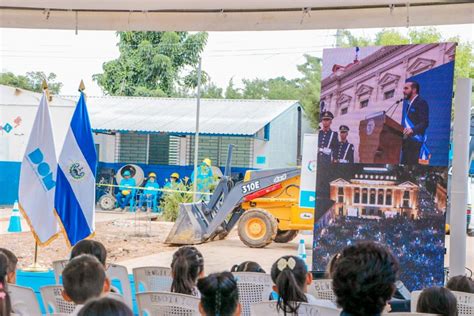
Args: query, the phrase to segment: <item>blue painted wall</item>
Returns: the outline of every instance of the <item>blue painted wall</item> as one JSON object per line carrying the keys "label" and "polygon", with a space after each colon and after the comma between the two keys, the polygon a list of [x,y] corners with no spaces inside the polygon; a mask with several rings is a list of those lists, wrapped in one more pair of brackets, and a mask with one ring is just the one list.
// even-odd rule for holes
{"label": "blue painted wall", "polygon": [[[0,205],[12,205],[18,198],[19,179],[21,163],[19,162],[0,162]],[[184,176],[190,177],[193,170],[193,166],[181,166],[159,165],[155,165],[137,164],[143,169],[146,175],[150,172],[155,172],[157,175],[157,180],[160,186],[164,185],[166,179],[169,179],[171,173],[175,172],[179,173],[181,178],[186,177]],[[116,171],[127,163],[107,163],[99,162],[98,167],[98,171],[102,168],[112,168]],[[250,168],[236,168],[232,168],[232,176],[237,176],[240,174],[244,175],[246,170]],[[224,171],[223,166],[220,170]]]}

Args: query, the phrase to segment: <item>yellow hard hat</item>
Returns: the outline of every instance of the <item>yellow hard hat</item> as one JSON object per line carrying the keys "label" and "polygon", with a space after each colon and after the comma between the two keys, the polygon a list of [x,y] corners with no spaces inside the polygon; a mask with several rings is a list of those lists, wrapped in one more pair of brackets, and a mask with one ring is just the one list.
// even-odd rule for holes
{"label": "yellow hard hat", "polygon": [[152,177],[156,178],[156,174],[154,172],[150,172],[148,176],[148,177]]}
{"label": "yellow hard hat", "polygon": [[125,196],[130,194],[131,193],[130,190],[122,190],[122,194],[125,195]]}
{"label": "yellow hard hat", "polygon": [[172,178],[180,179],[178,178],[180,177],[178,173],[174,172],[176,173],[172,173],[171,175],[171,179]]}
{"label": "yellow hard hat", "polygon": [[212,163],[210,159],[209,158],[206,158],[203,160],[203,164],[204,162],[207,166],[211,167]]}

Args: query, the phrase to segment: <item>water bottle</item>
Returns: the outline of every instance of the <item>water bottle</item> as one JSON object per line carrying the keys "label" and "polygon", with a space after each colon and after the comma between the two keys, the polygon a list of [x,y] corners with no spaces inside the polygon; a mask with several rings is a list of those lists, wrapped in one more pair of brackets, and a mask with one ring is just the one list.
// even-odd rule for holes
{"label": "water bottle", "polygon": [[305,243],[304,239],[300,239],[300,241],[298,247],[298,257],[299,257],[306,262],[306,254]]}

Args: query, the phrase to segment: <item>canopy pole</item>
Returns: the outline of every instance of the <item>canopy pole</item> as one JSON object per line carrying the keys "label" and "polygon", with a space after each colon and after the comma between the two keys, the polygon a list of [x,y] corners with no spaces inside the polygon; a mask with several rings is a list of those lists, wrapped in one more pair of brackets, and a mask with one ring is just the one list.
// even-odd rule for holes
{"label": "canopy pole", "polygon": [[470,120],[471,102],[471,91],[472,83],[471,79],[459,78],[456,84],[453,139],[453,151],[451,193],[449,191],[450,207],[450,235],[449,276],[465,275],[466,251],[466,227],[467,223],[466,210],[468,199],[467,195],[469,159],[468,155],[469,147]]}
{"label": "canopy pole", "polygon": [[201,86],[201,63],[202,59],[199,57],[198,67],[197,80],[197,84],[196,107],[196,126],[195,131],[194,166],[194,176],[192,180],[193,182],[193,202],[197,202],[197,178],[198,156],[199,144],[200,112],[200,108]]}

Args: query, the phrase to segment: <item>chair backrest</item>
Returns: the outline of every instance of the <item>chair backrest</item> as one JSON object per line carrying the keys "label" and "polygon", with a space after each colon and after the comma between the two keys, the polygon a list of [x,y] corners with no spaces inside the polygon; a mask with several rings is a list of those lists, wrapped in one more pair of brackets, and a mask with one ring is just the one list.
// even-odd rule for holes
{"label": "chair backrest", "polygon": [[127,268],[124,266],[114,264],[110,264],[106,272],[111,282],[114,280],[119,280],[121,287],[121,293],[124,299],[124,303],[128,305],[133,310],[132,293],[128,272]]}
{"label": "chair backrest", "polygon": [[53,270],[56,283],[56,284],[60,284],[60,277],[65,267],[69,261],[70,260],[56,260],[58,261],[53,261],[52,266],[53,266]]}
{"label": "chair backrest", "polygon": [[143,292],[136,294],[136,298],[138,307],[139,315],[141,316],[145,315],[164,316],[196,316],[200,315],[199,310],[199,304],[200,300],[196,297],[188,295],[168,292]]}
{"label": "chair backrest", "polygon": [[[167,267],[147,266],[149,267],[139,267],[133,269],[133,276],[135,285],[135,289],[136,293],[143,292],[149,292],[170,291],[172,282],[171,272],[171,268]],[[140,292],[140,285],[143,290]]]}
{"label": "chair backrest", "polygon": [[242,315],[247,316],[251,315],[250,308],[251,304],[264,301],[268,301],[272,291],[272,287],[273,283],[270,275],[265,273],[249,272],[232,272],[237,282],[239,293],[239,300],[242,306]]}
{"label": "chair backrest", "polygon": [[32,288],[25,287],[9,284],[8,286],[8,290],[11,301],[12,308],[13,312],[17,313],[21,315],[41,316],[42,315],[39,303],[38,304],[37,298]]}
{"label": "chair backrest", "polygon": [[[299,307],[296,315],[301,316],[340,316],[341,310],[337,309],[333,309],[312,304],[306,303],[301,303]],[[268,301],[264,302],[255,303],[251,304],[250,311],[251,309],[251,315],[262,315],[269,316],[284,315],[283,311],[277,311],[277,305],[275,301]],[[287,313],[288,316],[292,314]]]}
{"label": "chair backrest", "polygon": [[[474,316],[474,294],[452,291],[455,296],[457,300],[458,316]],[[413,291],[411,294],[411,310],[416,312],[416,309],[419,297],[422,291]]]}
{"label": "chair backrest", "polygon": [[336,301],[336,297],[333,291],[332,286],[332,279],[316,279],[318,280],[313,280],[312,284],[308,287],[308,293],[312,295],[316,298],[318,299],[329,300],[335,303]]}
{"label": "chair backrest", "polygon": [[62,295],[63,287],[59,285],[53,285],[49,286],[45,286],[40,288],[41,295],[45,309],[47,314],[56,313],[60,313],[71,314],[75,310],[76,306],[74,303],[65,301]]}

